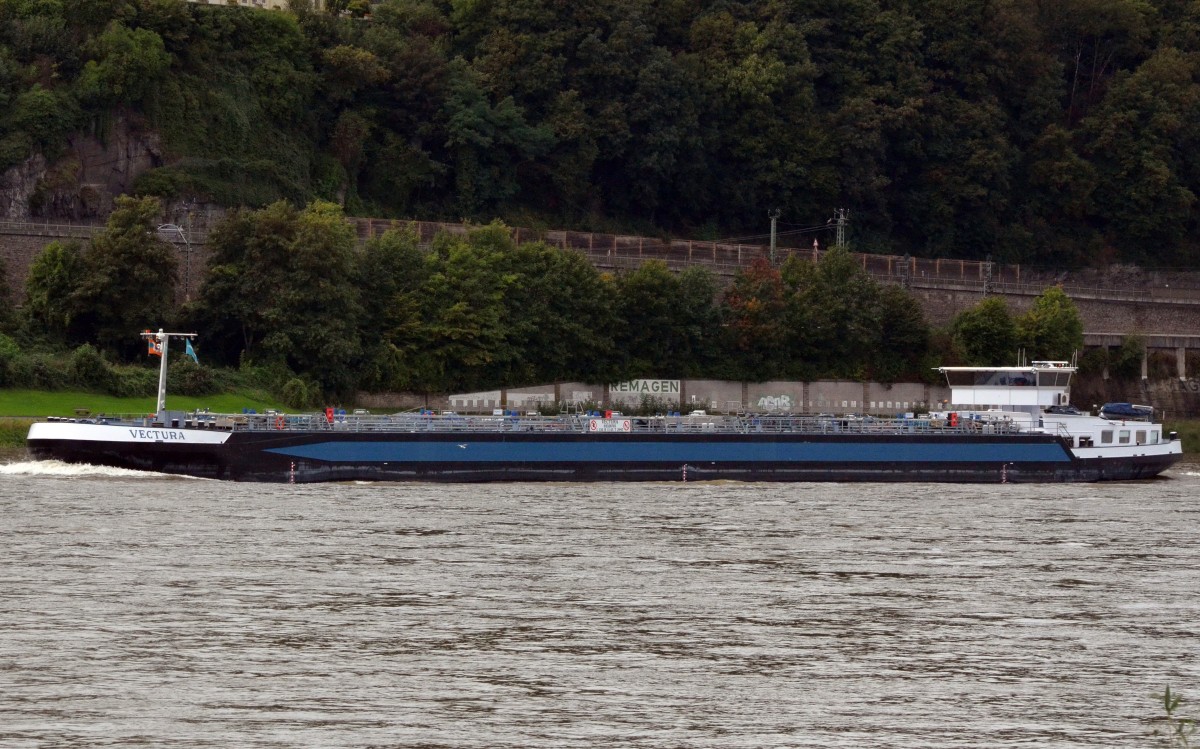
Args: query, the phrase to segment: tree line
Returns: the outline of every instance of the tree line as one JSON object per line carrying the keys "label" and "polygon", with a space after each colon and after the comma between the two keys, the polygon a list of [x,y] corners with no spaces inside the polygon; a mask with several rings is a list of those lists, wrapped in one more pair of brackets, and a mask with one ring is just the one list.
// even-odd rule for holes
{"label": "tree line", "polygon": [[1067,359],[1082,346],[1082,326],[1074,306],[1060,288],[1049,288],[1023,316],[1012,315],[1001,298],[991,297],[962,314],[948,330],[931,330],[918,302],[905,288],[875,282],[843,247],[825,252],[817,263],[791,256],[779,267],[762,260],[723,285],[703,266],[674,273],[658,260],[618,274],[601,273],[582,254],[536,242],[516,244],[509,229],[496,221],[460,235],[442,234],[423,247],[414,233],[394,228],[360,246],[338,205],[318,201],[301,208],[285,202],[231,212],[207,237],[210,257],[195,300],[177,298],[178,254],[154,232],[161,206],[155,198],[122,197],[104,232],[88,243],[52,241],[32,263],[21,305],[0,311],[5,331],[0,352],[0,385],[41,385],[36,370],[13,368],[22,351],[59,351],[90,386],[131,387],[105,375],[103,362],[151,365],[137,333],[145,328],[186,328],[198,333],[199,368],[176,356],[188,379],[179,384],[195,388],[217,382],[208,369],[260,368],[274,374],[271,383],[292,405],[303,406],[332,398],[349,401],[357,391],[458,392],[564,381],[608,383],[640,377],[748,380],[841,378],[889,382],[929,380],[936,364],[1011,364],[1019,347],[1031,358]]}
{"label": "tree line", "polygon": [[[1120,261],[1153,266],[1196,267],[1200,159],[1200,22],[1193,4],[1176,0],[627,0],[596,3],[541,0],[389,0],[373,5],[338,1],[324,14],[297,0],[289,13],[192,4],[179,0],[0,0],[0,172],[40,153],[56,164],[53,175],[70,177],[64,147],[71,133],[108,134],[118,117],[162,135],[166,158],[137,181],[138,194],[260,209],[283,198],[299,206],[319,198],[356,215],[475,221],[676,234],[704,240],[762,233],[768,212],[779,208],[786,232],[825,222],[835,208],[850,209],[850,238],[862,251],[1072,267]],[[35,213],[53,215],[64,179],[46,178],[31,198]]]}

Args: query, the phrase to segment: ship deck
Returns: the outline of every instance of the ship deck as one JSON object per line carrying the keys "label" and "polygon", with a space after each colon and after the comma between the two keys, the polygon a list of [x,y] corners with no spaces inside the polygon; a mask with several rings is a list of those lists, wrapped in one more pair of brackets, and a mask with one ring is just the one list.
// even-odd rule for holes
{"label": "ship deck", "polygon": [[814,415],[760,415],[600,416],[578,415],[541,416],[537,415],[479,415],[402,413],[389,415],[338,415],[330,418],[323,414],[214,414],[201,412],[184,414],[165,422],[146,416],[99,415],[89,418],[60,418],[53,421],[135,426],[150,428],[190,428],[239,432],[303,432],[326,431],[366,433],[469,433],[528,432],[544,434],[593,433],[650,434],[699,433],[724,434],[926,434],[949,435],[1022,433],[1020,426],[1006,419],[963,419],[954,424],[944,419]]}

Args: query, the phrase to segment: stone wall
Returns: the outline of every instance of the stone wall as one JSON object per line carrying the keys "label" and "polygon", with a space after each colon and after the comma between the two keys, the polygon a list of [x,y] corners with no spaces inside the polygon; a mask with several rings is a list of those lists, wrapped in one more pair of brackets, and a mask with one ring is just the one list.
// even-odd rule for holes
{"label": "stone wall", "polygon": [[7,288],[13,300],[21,300],[25,297],[23,290],[29,267],[33,260],[53,238],[44,236],[0,234],[0,255],[6,274]]}
{"label": "stone wall", "polygon": [[[1200,303],[1183,299],[1175,300],[1150,298],[1142,299],[1120,298],[1128,295],[1128,290],[1113,290],[1110,298],[1089,298],[1080,294],[1072,296],[1086,331],[1100,333],[1172,335],[1194,335],[1200,332]],[[956,315],[976,305],[985,298],[981,290],[968,290],[948,288],[925,288],[916,285],[910,289],[921,303],[927,319],[934,327],[947,327]],[[1001,293],[1013,315],[1023,314],[1031,308],[1038,294],[1031,291]]]}
{"label": "stone wall", "polygon": [[1108,332],[1124,334],[1135,333],[1162,335],[1195,335],[1200,332],[1200,305],[1162,302],[1130,302],[1080,299],[1075,301],[1087,332]]}
{"label": "stone wall", "polygon": [[1152,405],[1167,419],[1200,417],[1200,378],[1179,379],[1175,378],[1152,380],[1128,380],[1106,379],[1099,376],[1077,376],[1072,387],[1072,403],[1082,409],[1088,409],[1109,402],[1127,402]]}
{"label": "stone wall", "polygon": [[[75,225],[64,225],[61,231],[39,229],[40,224],[24,224],[30,228],[23,230],[15,230],[12,224],[0,229],[0,258],[3,262],[10,302],[20,304],[24,298],[24,286],[32,263],[47,245],[54,241],[77,241],[87,244],[89,235],[102,230],[103,226]],[[203,243],[186,243],[176,237],[170,242],[176,251],[178,260],[177,295],[181,301],[193,298],[199,289],[211,253]]]}

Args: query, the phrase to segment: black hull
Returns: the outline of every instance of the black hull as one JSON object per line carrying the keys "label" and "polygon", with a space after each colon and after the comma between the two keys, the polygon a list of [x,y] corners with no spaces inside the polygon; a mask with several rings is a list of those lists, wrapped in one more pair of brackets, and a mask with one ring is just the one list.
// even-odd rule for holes
{"label": "black hull", "polygon": [[[768,441],[749,435],[656,435],[637,439],[637,459],[568,459],[554,452],[605,451],[631,439],[623,436],[519,434],[341,435],[325,432],[233,433],[225,444],[136,443],[71,440],[29,440],[33,457],[223,480],[302,483],[340,481],[493,482],[743,481],[752,482],[870,482],[1039,483],[1150,479],[1180,459],[1178,454],[1079,459],[1058,438],[1049,436],[1000,437],[812,436],[774,436]],[[748,454],[765,450],[811,451],[866,457],[835,460],[761,458],[708,460],[704,457],[715,446]],[[470,439],[469,448],[491,450],[492,459],[364,459],[355,456],[385,449],[396,451],[468,451],[468,445],[454,442]],[[347,454],[332,460],[304,456],[318,447]],[[923,460],[910,458],[923,450],[946,454],[945,459]],[[654,460],[658,452],[669,452],[697,458]],[[1048,459],[1011,459],[1018,449]],[[963,460],[969,449],[996,459]],[[494,455],[511,453],[515,458],[495,459]]]}

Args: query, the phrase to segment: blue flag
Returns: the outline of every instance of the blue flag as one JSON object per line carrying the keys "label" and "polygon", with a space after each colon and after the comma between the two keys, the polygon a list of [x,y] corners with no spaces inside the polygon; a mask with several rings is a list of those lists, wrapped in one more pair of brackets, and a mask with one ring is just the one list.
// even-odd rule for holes
{"label": "blue flag", "polygon": [[199,364],[198,358],[192,346],[190,338],[185,340],[185,354],[191,358],[195,363]]}

